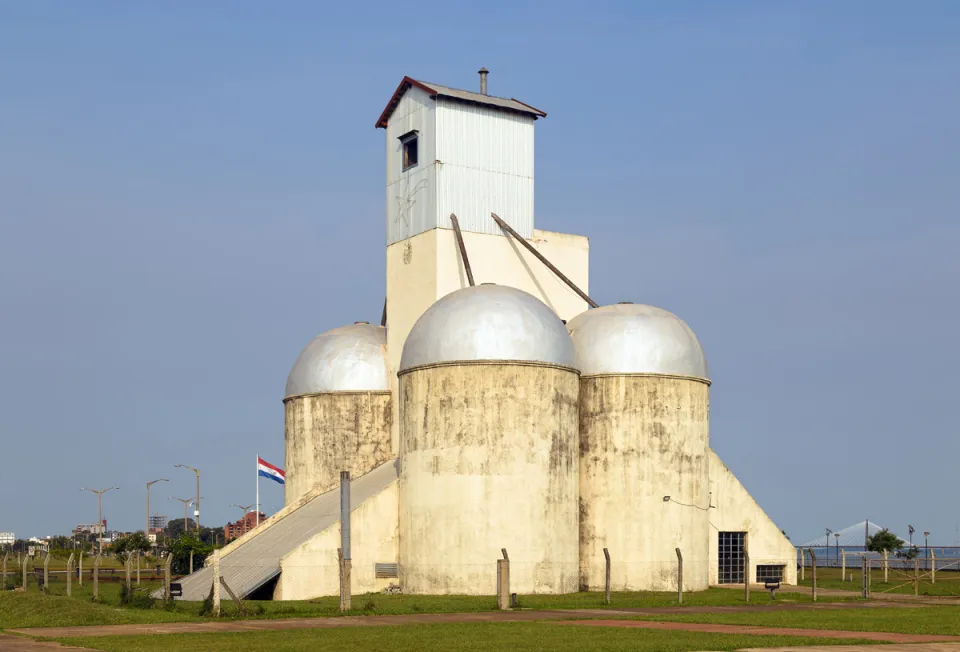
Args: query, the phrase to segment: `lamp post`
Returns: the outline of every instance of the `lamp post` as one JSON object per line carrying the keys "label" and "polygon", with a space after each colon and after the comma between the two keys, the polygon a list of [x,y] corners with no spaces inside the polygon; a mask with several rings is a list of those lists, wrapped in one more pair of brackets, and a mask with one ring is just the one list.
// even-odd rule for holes
{"label": "lamp post", "polygon": [[836,546],[836,556],[839,561],[840,554],[839,551],[839,538],[840,534],[838,533],[834,533],[835,540]]}
{"label": "lamp post", "polygon": [[928,530],[923,533],[924,535],[926,554],[926,558],[928,559],[930,558],[930,554],[928,540],[930,533]]}
{"label": "lamp post", "polygon": [[189,505],[195,499],[191,498],[183,499],[184,498],[171,497],[171,499],[177,500],[183,503],[184,507],[184,531],[187,532],[189,531],[189,523],[187,514],[187,510]]}
{"label": "lamp post", "polygon": [[120,488],[115,486],[100,490],[96,490],[87,488],[81,488],[80,491],[89,491],[98,495],[98,523],[99,545],[99,554],[102,554],[103,550],[102,545],[103,523],[102,514],[102,495],[111,490],[119,489]]}
{"label": "lamp post", "polygon": [[164,481],[169,481],[168,479],[163,478],[155,480],[146,483],[146,517],[144,535],[149,539],[150,498],[150,489],[153,484]]}
{"label": "lamp post", "polygon": [[827,565],[829,565],[829,537],[833,532],[830,528],[825,528],[826,548],[826,553],[825,553],[827,561]]}
{"label": "lamp post", "polygon": [[247,526],[246,517],[249,510],[256,505],[252,505],[244,506],[237,504],[232,504],[229,506],[240,508],[243,512],[243,517],[241,521],[242,534],[245,534],[247,530]]}
{"label": "lamp post", "polygon": [[912,537],[915,531],[914,526],[911,525],[913,524],[908,524],[909,545],[912,549]]}
{"label": "lamp post", "polygon": [[198,469],[182,464],[176,464],[174,468],[185,468],[193,471],[196,475],[196,489],[195,510],[196,524],[198,532],[200,527],[200,472]]}

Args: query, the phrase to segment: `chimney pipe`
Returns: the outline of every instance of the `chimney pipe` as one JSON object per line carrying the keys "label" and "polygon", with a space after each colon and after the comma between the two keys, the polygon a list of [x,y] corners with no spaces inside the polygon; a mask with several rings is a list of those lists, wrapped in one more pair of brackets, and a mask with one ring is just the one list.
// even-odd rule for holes
{"label": "chimney pipe", "polygon": [[489,72],[484,66],[479,70],[480,80],[480,93],[483,95],[487,95],[487,79]]}

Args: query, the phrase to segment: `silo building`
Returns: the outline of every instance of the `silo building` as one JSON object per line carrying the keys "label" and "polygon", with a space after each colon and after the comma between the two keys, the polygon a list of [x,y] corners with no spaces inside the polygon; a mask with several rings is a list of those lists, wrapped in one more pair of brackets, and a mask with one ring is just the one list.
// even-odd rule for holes
{"label": "silo building", "polygon": [[[685,590],[768,577],[796,582],[795,549],[710,447],[709,406],[711,380],[702,348],[692,330],[675,314],[642,303],[599,306],[590,297],[588,237],[538,229],[534,219],[534,129],[547,112],[496,92],[483,68],[478,90],[464,90],[404,76],[374,123],[385,134],[385,301],[380,325],[359,323],[320,332],[294,359],[282,396],[287,483],[284,508],[221,550],[221,574],[239,597],[305,599],[338,593],[338,550],[341,545],[339,472],[350,471],[351,590],[356,594],[388,589],[413,594],[493,594],[498,557],[509,554],[511,592],[556,594],[603,588],[606,548],[611,558],[611,586],[616,590],[676,590],[677,550],[683,555]],[[212,582],[211,568],[182,579],[183,600],[204,600]]]}
{"label": "silo building", "polygon": [[420,317],[406,340],[400,366],[401,461],[399,562],[401,587],[413,593],[494,594],[494,578],[489,565],[506,549],[511,561],[511,588],[520,593],[568,593],[578,590],[578,433],[577,410],[579,387],[572,342],[561,320],[546,305],[528,293],[507,286],[483,285],[458,290],[439,300]]}

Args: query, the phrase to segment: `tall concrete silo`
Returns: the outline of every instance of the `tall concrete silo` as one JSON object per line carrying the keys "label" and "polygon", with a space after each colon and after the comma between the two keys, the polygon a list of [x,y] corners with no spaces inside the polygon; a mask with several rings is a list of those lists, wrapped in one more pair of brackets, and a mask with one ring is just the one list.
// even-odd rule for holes
{"label": "tall concrete silo", "polygon": [[612,585],[615,590],[675,590],[678,547],[684,558],[684,589],[706,590],[709,576],[709,519],[710,503],[708,467],[709,411],[709,381],[706,360],[694,332],[673,313],[648,305],[619,304],[589,310],[568,322],[581,375],[580,406],[580,548],[581,588],[593,590],[604,588],[604,547],[609,548],[612,561]]}
{"label": "tall concrete silo", "polygon": [[564,593],[578,590],[578,378],[571,339],[558,317],[544,304],[528,293],[506,286],[484,285],[458,290],[440,299],[419,318],[406,340],[400,364],[400,583],[405,593],[452,594],[492,594],[495,588],[496,564],[503,547],[509,551],[511,590],[522,593]]}
{"label": "tall concrete silo", "polygon": [[316,487],[325,490],[338,486],[340,472],[347,469],[354,478],[362,475],[391,459],[391,438],[392,408],[386,352],[386,329],[363,322],[333,329],[317,336],[303,349],[288,376],[285,395],[285,503],[289,504]]}

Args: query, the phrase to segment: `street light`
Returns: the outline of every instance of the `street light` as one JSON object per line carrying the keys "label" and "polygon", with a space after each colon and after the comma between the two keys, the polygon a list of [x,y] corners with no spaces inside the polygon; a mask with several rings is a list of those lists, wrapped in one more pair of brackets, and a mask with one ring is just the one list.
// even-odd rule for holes
{"label": "street light", "polygon": [[193,471],[196,475],[196,495],[195,510],[196,524],[198,532],[200,527],[200,484],[200,472],[198,469],[182,464],[176,464],[174,468],[186,468]]}
{"label": "street light", "polygon": [[99,544],[99,555],[103,553],[102,544],[103,525],[102,512],[102,495],[111,490],[119,489],[119,487],[115,486],[100,490],[89,489],[84,487],[79,490],[84,491],[89,491],[98,495],[98,522]]}
{"label": "street light", "polygon": [[840,534],[838,533],[834,533],[835,540],[836,544],[836,554],[838,561],[839,559],[839,540]]}
{"label": "street light", "polygon": [[150,489],[153,484],[164,481],[169,481],[168,479],[163,478],[155,480],[146,483],[146,515],[144,535],[149,539],[150,498]]}
{"label": "street light", "polygon": [[930,552],[929,548],[928,539],[930,532],[926,531],[922,534],[924,534],[926,553],[926,556],[928,560],[930,557]]}
{"label": "street light", "polygon": [[192,498],[182,499],[184,498],[171,497],[171,499],[177,500],[183,503],[184,507],[184,531],[187,532],[189,531],[189,522],[187,516],[187,510],[190,503],[195,500]]}
{"label": "street light", "polygon": [[243,512],[243,517],[241,521],[242,534],[245,534],[247,530],[247,526],[246,517],[248,512],[251,508],[255,507],[255,504],[244,506],[237,504],[232,504],[229,506],[240,508]]}

